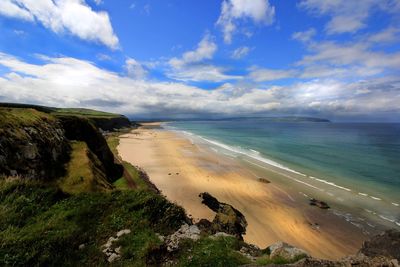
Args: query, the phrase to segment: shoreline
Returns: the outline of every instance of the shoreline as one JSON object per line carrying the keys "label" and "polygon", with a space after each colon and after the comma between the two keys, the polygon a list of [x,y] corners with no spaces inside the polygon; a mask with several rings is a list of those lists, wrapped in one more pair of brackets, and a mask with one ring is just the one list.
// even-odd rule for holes
{"label": "shoreline", "polygon": [[[184,208],[195,221],[204,218],[211,220],[215,214],[200,202],[199,193],[208,192],[222,202],[229,203],[244,214],[248,223],[247,231],[244,240],[263,248],[278,241],[283,241],[304,249],[317,258],[336,259],[357,252],[363,241],[368,238],[360,229],[330,212],[309,206],[307,201],[298,194],[292,194],[290,187],[285,187],[273,181],[269,183],[262,183],[257,178],[257,173],[249,167],[239,163],[236,159],[221,155],[204,146],[195,143],[187,138],[171,131],[159,129],[159,123],[150,123],[125,135],[121,135],[118,152],[122,159],[140,167],[147,172],[151,180],[169,200],[175,202]],[[272,177],[264,177],[268,180]]]}

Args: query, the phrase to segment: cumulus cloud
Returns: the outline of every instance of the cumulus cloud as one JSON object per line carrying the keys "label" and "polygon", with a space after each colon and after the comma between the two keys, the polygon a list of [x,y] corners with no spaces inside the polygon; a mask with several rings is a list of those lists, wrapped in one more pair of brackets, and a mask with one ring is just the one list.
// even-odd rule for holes
{"label": "cumulus cloud", "polygon": [[217,22],[217,24],[222,30],[224,37],[224,41],[228,44],[232,42],[232,37],[237,30],[238,26],[238,22],[247,19],[249,19],[258,24],[269,25],[273,23],[275,15],[275,10],[274,6],[270,5],[269,0],[223,0],[221,7],[221,13]]}
{"label": "cumulus cloud", "polygon": [[309,0],[304,0],[298,5],[302,8],[317,16],[326,15],[330,16],[331,18],[324,28],[328,34],[353,33],[361,29],[366,27],[366,22],[372,11],[381,10],[391,13],[399,12],[400,8],[400,5],[398,1],[390,0],[369,0],[357,1],[339,0],[331,1]]}
{"label": "cumulus cloud", "polygon": [[183,54],[181,58],[173,58],[169,61],[170,65],[176,68],[179,68],[192,63],[196,63],[200,62],[204,60],[211,59],[214,55],[218,48],[211,35],[207,34],[206,34],[198,44],[195,50],[191,51],[188,51]]}
{"label": "cumulus cloud", "polygon": [[125,62],[125,66],[124,66],[129,77],[133,78],[134,79],[144,79],[147,75],[148,73],[139,62],[132,58],[128,58]]}
{"label": "cumulus cloud", "polygon": [[236,49],[232,52],[231,57],[234,59],[240,59],[244,57],[249,53],[251,49],[249,47],[245,46],[241,47],[240,47]]}
{"label": "cumulus cloud", "polygon": [[0,65],[7,70],[0,77],[0,94],[3,101],[44,104],[44,105],[94,108],[143,117],[147,117],[207,116],[214,115],[223,116],[261,114],[326,114],[331,116],[339,114],[366,114],[387,112],[400,113],[400,80],[396,77],[390,77],[346,83],[330,79],[323,79],[294,84],[290,86],[273,86],[266,88],[260,88],[256,86],[244,86],[232,84],[225,84],[219,88],[212,90],[204,90],[197,87],[175,82],[162,82],[139,80],[102,69],[87,61],[67,57],[53,58],[42,57],[43,62],[32,64],[9,55],[0,53]]}
{"label": "cumulus cloud", "polygon": [[104,12],[95,12],[86,4],[84,0],[58,0],[53,2],[53,0],[2,0],[0,3],[0,15],[6,16],[33,22],[36,21],[40,23],[45,27],[56,33],[62,33],[67,32],[84,40],[101,43],[113,49],[118,48],[119,41],[113,30],[108,13]]}
{"label": "cumulus cloud", "polygon": [[206,34],[198,44],[195,50],[189,51],[183,53],[181,57],[174,57],[168,61],[170,68],[167,72],[167,76],[173,79],[183,81],[197,81],[195,82],[205,81],[220,82],[225,80],[241,78],[239,76],[235,76],[224,74],[225,69],[224,68],[205,63],[204,62],[212,59],[218,48],[211,35]]}

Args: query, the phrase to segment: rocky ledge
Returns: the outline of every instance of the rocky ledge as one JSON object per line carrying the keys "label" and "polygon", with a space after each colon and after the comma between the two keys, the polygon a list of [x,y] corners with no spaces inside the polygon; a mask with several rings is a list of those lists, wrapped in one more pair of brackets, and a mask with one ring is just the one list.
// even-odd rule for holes
{"label": "rocky ledge", "polygon": [[200,220],[198,224],[200,228],[213,234],[219,232],[223,232],[235,236],[241,240],[243,240],[242,235],[246,233],[247,222],[244,215],[239,211],[230,205],[228,204],[219,202],[217,199],[210,194],[206,192],[199,194],[202,199],[202,203],[204,204],[216,213],[212,223],[205,219]]}

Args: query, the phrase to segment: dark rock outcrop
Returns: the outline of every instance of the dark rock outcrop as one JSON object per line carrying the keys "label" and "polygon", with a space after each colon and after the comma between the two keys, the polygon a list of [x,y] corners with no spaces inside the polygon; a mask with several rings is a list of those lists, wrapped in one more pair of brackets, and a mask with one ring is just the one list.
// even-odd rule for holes
{"label": "dark rock outcrop", "polygon": [[97,129],[88,119],[80,117],[74,116],[60,116],[58,117],[64,129],[66,137],[70,140],[74,140],[81,141],[85,142],[91,151],[95,154],[102,164],[105,170],[108,179],[111,182],[118,178],[122,176],[123,172],[123,166],[119,164],[115,163],[113,154],[109,148],[107,143],[103,136]]}
{"label": "dark rock outcrop", "polygon": [[64,175],[64,164],[69,158],[70,146],[64,132],[62,125],[55,119],[48,115],[33,109],[26,109],[26,113],[18,112],[14,112],[8,108],[0,108],[0,175],[11,176],[19,176],[23,178],[33,179],[48,180]]}
{"label": "dark rock outcrop", "polygon": [[322,201],[312,198],[309,203],[310,205],[318,207],[322,209],[329,209],[330,207],[326,202]]}
{"label": "dark rock outcrop", "polygon": [[362,247],[359,252],[367,256],[372,257],[379,256],[383,256],[396,259],[400,262],[400,232],[395,230],[388,230],[380,235],[376,236],[372,239],[363,243]]}
{"label": "dark rock outcrop", "polygon": [[90,119],[94,124],[97,128],[101,129],[104,131],[113,131],[113,130],[132,126],[131,123],[127,117],[123,116],[119,116],[119,117],[106,118],[98,117],[91,117]]}
{"label": "dark rock outcrop", "polygon": [[[243,214],[232,206],[228,204],[219,202],[216,198],[209,194],[206,192],[199,195],[202,199],[202,203],[204,204],[216,213],[215,217],[211,223],[210,221],[211,226],[210,233],[223,232],[235,236],[241,240],[243,239],[242,235],[246,233],[247,222]],[[205,228],[208,223],[203,220],[199,228]]]}

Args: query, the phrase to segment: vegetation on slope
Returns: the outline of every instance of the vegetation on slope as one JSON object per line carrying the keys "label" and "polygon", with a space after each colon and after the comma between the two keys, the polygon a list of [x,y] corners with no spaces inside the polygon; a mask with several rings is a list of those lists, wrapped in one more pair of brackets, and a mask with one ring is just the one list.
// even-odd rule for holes
{"label": "vegetation on slope", "polygon": [[[147,233],[140,248],[134,247],[139,244],[127,244],[126,250],[130,249],[135,253],[146,248],[146,250],[139,253],[142,257],[135,257],[127,260],[138,266],[145,266],[147,255],[156,244],[155,233],[166,234],[173,232],[187,219],[183,209],[169,202],[164,198],[147,191],[114,191],[110,193],[84,193],[68,196],[61,192],[58,188],[36,183],[2,179],[0,183],[0,221],[0,262],[12,266],[18,265],[31,266],[55,266],[102,265],[106,263],[101,247],[106,241],[118,231],[125,228],[132,229],[132,233],[124,237],[133,239],[137,233]],[[84,249],[79,249],[80,244],[84,244]]]}
{"label": "vegetation on slope", "polygon": [[72,149],[71,158],[67,165],[67,174],[59,180],[59,187],[65,192],[70,193],[93,192],[100,192],[112,190],[113,187],[108,183],[103,166],[95,154],[87,147],[86,143],[74,141],[72,144]]}

